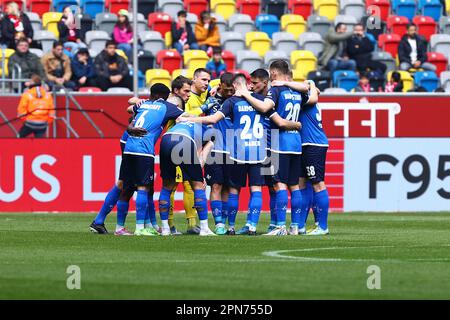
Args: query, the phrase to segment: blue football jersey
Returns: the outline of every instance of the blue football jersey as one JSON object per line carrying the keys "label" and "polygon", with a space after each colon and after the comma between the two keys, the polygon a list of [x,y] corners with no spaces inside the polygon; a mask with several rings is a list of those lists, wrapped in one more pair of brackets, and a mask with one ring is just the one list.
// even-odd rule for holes
{"label": "blue football jersey", "polygon": [[[283,118],[287,120],[297,122],[299,119],[300,111],[303,105],[307,102],[309,98],[308,94],[298,92],[286,86],[282,86],[278,87],[272,87],[265,98],[272,100],[275,104],[275,112],[279,114]],[[271,146],[270,150],[277,152],[291,154],[301,154],[301,134],[296,130],[287,131],[279,129],[279,134],[278,141],[271,141]],[[278,127],[273,123],[271,123],[271,129],[278,129]]]}
{"label": "blue football jersey", "polygon": [[165,135],[169,134],[180,135],[184,136],[188,138],[194,142],[197,150],[199,150],[203,145],[204,138],[205,133],[209,128],[205,125],[201,124],[192,122],[180,122],[176,124],[165,133]]}
{"label": "blue football jersey", "polygon": [[159,99],[154,101],[148,100],[141,104],[138,107],[134,108],[135,114],[135,122],[134,126],[143,128],[147,130],[147,134],[142,137],[129,136],[126,143],[124,153],[127,154],[131,154],[147,156],[154,156],[154,145],[161,134],[164,127],[168,121],[178,118],[184,111],[180,109],[176,106],[162,99]]}
{"label": "blue football jersey", "polygon": [[[230,154],[230,158],[238,162],[247,163],[261,163],[267,158],[267,129],[268,118],[264,115],[258,112],[250,105],[248,101],[241,97],[234,96],[226,100],[219,112],[223,114],[225,118],[229,117],[232,122],[234,131],[228,133],[226,137],[227,142],[227,148]],[[251,94],[258,99],[263,100],[263,96],[256,94]]]}
{"label": "blue football jersey", "polygon": [[120,139],[120,143],[121,143],[125,144],[129,136],[128,132],[126,131],[128,130],[125,130],[121,138]]}
{"label": "blue football jersey", "polygon": [[[229,153],[226,144],[226,135],[229,130],[233,131],[233,125],[230,118],[226,117],[217,123],[213,125],[214,130],[214,145],[211,152],[225,153]],[[217,93],[215,97],[211,97],[206,101],[204,111],[206,116],[215,114],[222,106],[226,100]]]}
{"label": "blue football jersey", "polygon": [[323,129],[322,122],[321,113],[317,103],[313,105],[306,105],[302,107],[300,114],[300,121],[302,124],[302,128],[300,132],[302,141],[302,145],[311,145],[328,147],[328,140],[326,135]]}

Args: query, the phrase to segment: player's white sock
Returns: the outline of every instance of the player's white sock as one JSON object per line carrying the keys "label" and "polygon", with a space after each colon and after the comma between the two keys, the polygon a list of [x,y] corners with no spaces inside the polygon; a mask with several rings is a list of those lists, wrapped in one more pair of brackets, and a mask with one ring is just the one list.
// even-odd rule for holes
{"label": "player's white sock", "polygon": [[163,230],[164,229],[170,229],[170,227],[168,221],[169,220],[161,220]]}
{"label": "player's white sock", "polygon": [[255,232],[256,231],[256,227],[251,225],[249,227],[249,231]]}
{"label": "player's white sock", "polygon": [[144,227],[147,228],[153,227],[152,226],[152,224],[150,223],[144,223]]}
{"label": "player's white sock", "polygon": [[144,229],[144,224],[136,224],[136,230],[139,230]]}
{"label": "player's white sock", "polygon": [[200,220],[200,226],[201,230],[205,230],[209,229],[208,222],[207,218],[206,220]]}
{"label": "player's white sock", "polygon": [[217,226],[215,227],[219,227],[217,228],[221,227],[225,227],[225,224],[221,223],[219,223],[215,225]]}
{"label": "player's white sock", "polygon": [[116,223],[116,227],[115,231],[117,232],[123,228],[125,227],[117,224]]}

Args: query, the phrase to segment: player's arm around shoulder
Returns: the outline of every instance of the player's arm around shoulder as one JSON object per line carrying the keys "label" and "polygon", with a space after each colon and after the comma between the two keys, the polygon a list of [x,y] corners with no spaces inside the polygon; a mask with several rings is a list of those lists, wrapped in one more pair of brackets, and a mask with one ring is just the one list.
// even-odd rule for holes
{"label": "player's arm around shoulder", "polygon": [[315,85],[315,83],[311,81],[310,83],[309,98],[307,102],[305,103],[308,105],[313,105],[317,103],[318,103],[320,91]]}
{"label": "player's arm around shoulder", "polygon": [[297,131],[301,130],[301,126],[302,127],[300,122],[296,122],[284,119],[278,113],[274,112],[269,117],[272,122],[276,124],[275,125],[281,129],[286,131],[297,130]]}
{"label": "player's arm around shoulder", "polygon": [[309,87],[310,86],[306,83],[304,82],[286,81],[282,81],[276,80],[271,82],[271,86],[273,87],[286,86],[296,91],[304,93],[308,93]]}
{"label": "player's arm around shoulder", "polygon": [[252,94],[246,87],[242,86],[238,87],[236,87],[235,96],[242,97],[246,99],[256,110],[262,113],[266,113],[268,112],[275,107],[275,103],[273,100],[266,98],[263,100],[261,100],[254,96]]}
{"label": "player's arm around shoulder", "polygon": [[191,116],[187,117],[182,115],[183,116],[178,117],[176,121],[179,122],[186,122],[186,121],[204,124],[208,125],[210,124],[214,124],[218,122],[224,118],[224,115],[220,112],[218,112],[214,114],[213,115],[200,117]]}

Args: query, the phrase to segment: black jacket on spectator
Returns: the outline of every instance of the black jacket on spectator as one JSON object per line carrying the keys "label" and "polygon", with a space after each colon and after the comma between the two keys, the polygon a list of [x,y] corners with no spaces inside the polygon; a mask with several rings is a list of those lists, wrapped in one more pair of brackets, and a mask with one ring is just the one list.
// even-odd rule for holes
{"label": "black jacket on spectator", "polygon": [[366,35],[359,37],[354,35],[347,40],[347,44],[346,48],[349,58],[355,60],[357,64],[357,69],[364,72],[368,69],[375,71],[377,71],[380,75],[385,73],[387,66],[380,62],[372,60],[372,53],[374,50],[374,45]]}
{"label": "black jacket on spectator", "polygon": [[[183,28],[177,28],[177,23],[173,21],[171,28],[172,41],[172,45],[173,45],[178,42],[184,30]],[[187,44],[190,44],[198,42],[197,41],[194,33],[192,27],[188,21],[186,21],[187,37]]]}
{"label": "black jacket on spectator", "polygon": [[[2,43],[6,44],[10,48],[15,49],[15,31],[14,24],[10,21],[6,15],[5,15],[1,21],[1,39]],[[33,39],[33,31],[31,23],[27,15],[22,12],[20,17],[24,28],[24,33],[27,38]]]}
{"label": "black jacket on spectator", "polygon": [[108,78],[112,75],[117,75],[119,74],[125,77],[129,74],[129,71],[127,63],[125,59],[116,53],[115,56],[110,57],[105,50],[99,53],[95,59],[95,69],[97,76],[101,77]]}
{"label": "black jacket on spectator", "polygon": [[[61,41],[63,43],[68,42],[69,34],[69,30],[65,23],[61,20],[60,20],[57,25],[59,33],[59,41]],[[76,29],[76,37],[77,39],[81,39],[80,29]]]}
{"label": "black jacket on spectator", "polygon": [[[370,33],[374,36],[377,41],[379,36],[380,35],[386,32],[386,23],[376,16],[366,16],[361,19],[361,23],[365,26],[365,29],[366,33]],[[377,27],[379,26],[380,28]]]}
{"label": "black jacket on spectator", "polygon": [[[401,40],[398,47],[398,53],[399,61],[400,63],[405,62],[411,63],[410,52],[411,54],[412,49],[408,41],[408,36],[404,35]],[[416,35],[417,49],[417,59],[422,63],[426,62],[427,60],[427,41],[422,36],[418,35]]]}

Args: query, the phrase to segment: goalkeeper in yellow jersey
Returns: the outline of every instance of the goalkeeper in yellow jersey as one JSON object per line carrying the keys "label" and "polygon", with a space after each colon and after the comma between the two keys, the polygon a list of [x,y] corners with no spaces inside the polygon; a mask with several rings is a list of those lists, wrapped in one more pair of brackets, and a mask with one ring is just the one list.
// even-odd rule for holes
{"label": "goalkeeper in yellow jersey", "polygon": [[[187,86],[185,83],[181,88],[179,84],[172,82],[172,95],[177,95],[185,102],[185,111],[190,114],[198,116],[203,113],[201,107],[206,101],[209,95],[209,90],[210,74],[206,69],[200,68],[195,71],[193,80],[188,91],[186,90]],[[189,234],[199,234],[200,229],[197,225],[197,213],[194,207],[194,193],[188,181],[183,181],[181,170],[177,169],[177,182],[183,182],[184,191],[183,198],[185,212],[188,225],[187,232]],[[172,234],[176,235],[180,234],[174,225],[173,221],[174,191],[171,196],[171,203],[169,215],[169,224]],[[173,126],[175,123],[169,123],[167,129]]]}

